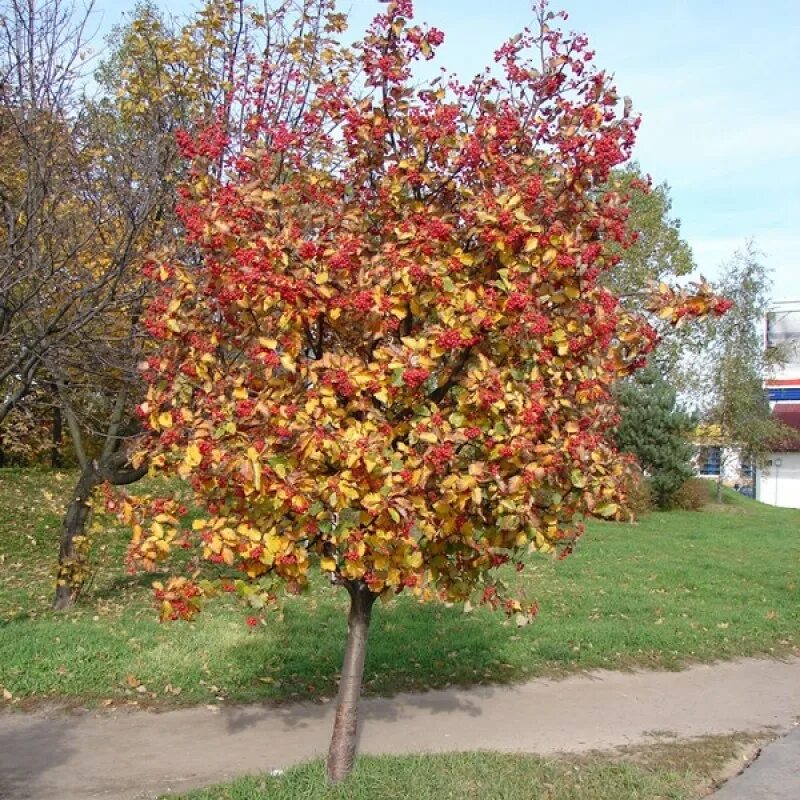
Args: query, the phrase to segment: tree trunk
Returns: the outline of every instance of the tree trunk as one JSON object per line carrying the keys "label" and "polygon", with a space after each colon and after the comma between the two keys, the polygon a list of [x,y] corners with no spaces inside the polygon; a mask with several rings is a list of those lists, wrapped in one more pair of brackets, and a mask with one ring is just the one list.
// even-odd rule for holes
{"label": "tree trunk", "polygon": [[54,610],[64,610],[72,604],[80,588],[70,577],[71,567],[75,563],[76,555],[74,541],[76,537],[84,535],[90,509],[89,503],[93,490],[103,481],[94,464],[90,463],[81,473],[74,491],[65,516],[60,539],[58,576],[53,606]]}
{"label": "tree trunk", "polygon": [[146,465],[135,469],[127,466],[127,455],[120,450],[99,464],[95,461],[91,461],[83,468],[65,516],[60,540],[58,576],[53,606],[54,610],[64,610],[73,603],[80,591],[83,582],[71,579],[71,568],[77,558],[86,557],[75,553],[75,538],[84,535],[90,509],[89,504],[93,490],[105,481],[109,481],[113,485],[128,485],[141,479],[147,472]]}
{"label": "tree trunk", "polygon": [[351,598],[351,604],[348,619],[348,637],[338,693],[334,727],[327,760],[327,775],[330,783],[339,783],[347,777],[352,770],[356,747],[358,720],[358,710],[372,607],[376,596],[362,580],[345,583]]}

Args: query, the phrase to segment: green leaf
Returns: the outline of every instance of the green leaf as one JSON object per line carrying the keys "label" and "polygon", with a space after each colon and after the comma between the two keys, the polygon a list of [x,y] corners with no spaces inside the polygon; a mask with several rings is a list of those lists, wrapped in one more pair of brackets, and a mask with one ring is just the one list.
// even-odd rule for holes
{"label": "green leaf", "polygon": [[573,485],[578,488],[585,488],[587,481],[585,474],[576,468],[571,471],[570,476],[571,481]]}
{"label": "green leaf", "polygon": [[519,517],[516,515],[505,515],[498,518],[498,528],[501,530],[511,530],[516,529],[519,525]]}

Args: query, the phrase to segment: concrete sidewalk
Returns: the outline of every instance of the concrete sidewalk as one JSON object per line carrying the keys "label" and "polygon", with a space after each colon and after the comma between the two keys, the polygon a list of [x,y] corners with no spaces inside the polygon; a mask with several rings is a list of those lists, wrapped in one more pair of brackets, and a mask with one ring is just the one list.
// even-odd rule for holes
{"label": "concrete sidewalk", "polygon": [[795,728],[792,733],[765,747],[757,759],[739,775],[732,779],[713,795],[713,800],[800,800],[800,728]]}
{"label": "concrete sidewalk", "polygon": [[[448,690],[366,699],[362,705],[361,753],[396,753],[480,750],[537,753],[579,752],[652,742],[656,731],[682,738],[767,730],[782,733],[790,731],[800,715],[800,658],[785,661],[752,659],[694,667],[681,672],[596,672],[555,680],[538,680],[519,685]],[[225,781],[239,775],[282,768],[325,754],[332,726],[333,706],[308,703],[278,706],[255,705],[188,708],[162,712],[111,710],[74,713],[0,713],[0,797],[4,800],[91,800],[95,798],[133,800]],[[720,795],[721,800],[756,800],[757,795]]]}

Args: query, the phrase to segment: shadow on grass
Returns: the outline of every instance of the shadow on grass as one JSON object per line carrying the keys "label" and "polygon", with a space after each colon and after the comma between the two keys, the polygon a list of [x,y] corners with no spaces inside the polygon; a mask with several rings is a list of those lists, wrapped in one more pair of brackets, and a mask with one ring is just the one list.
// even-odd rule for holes
{"label": "shadow on grass", "polygon": [[164,576],[154,573],[142,572],[134,575],[126,574],[119,574],[112,578],[105,580],[99,585],[92,585],[86,591],[81,601],[82,605],[89,605],[98,600],[113,599],[128,591],[144,589],[150,589],[153,582]]}
{"label": "shadow on grass", "polygon": [[[496,625],[483,625],[479,615],[469,615],[434,604],[422,605],[410,600],[400,599],[390,605],[375,607],[363,680],[364,694],[384,696],[405,692],[444,688],[449,686],[504,682],[504,673],[512,669],[504,662],[504,652],[512,630],[503,626],[503,615],[496,615]],[[239,674],[234,680],[250,685],[249,699],[275,702],[320,700],[323,710],[336,693],[346,639],[346,610],[344,600],[339,607],[330,602],[321,603],[313,610],[300,601],[287,604],[283,620],[274,627],[275,640],[267,644],[258,634],[227,648],[224,660],[233,665]]]}

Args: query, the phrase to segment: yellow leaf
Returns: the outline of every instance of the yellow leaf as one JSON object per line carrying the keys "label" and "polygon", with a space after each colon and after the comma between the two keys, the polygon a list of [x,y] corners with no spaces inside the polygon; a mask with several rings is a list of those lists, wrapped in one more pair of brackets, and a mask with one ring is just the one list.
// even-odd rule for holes
{"label": "yellow leaf", "polygon": [[608,518],[612,517],[618,512],[619,508],[616,503],[606,503],[599,506],[595,509],[595,513],[603,517]]}
{"label": "yellow leaf", "polygon": [[329,556],[320,558],[320,563],[322,570],[330,572],[334,572],[336,569],[336,560],[332,557]]}
{"label": "yellow leaf", "polygon": [[258,452],[256,451],[254,447],[249,447],[247,453],[248,457],[251,463],[253,470],[253,478],[254,486],[257,491],[260,491],[261,485],[262,467]]}
{"label": "yellow leaf", "polygon": [[197,444],[191,443],[188,447],[186,452],[185,461],[189,467],[194,467],[199,465],[202,461],[202,454]]}
{"label": "yellow leaf", "polygon": [[473,266],[475,262],[475,258],[472,254],[460,252],[457,256],[457,258],[463,265],[468,266]]}
{"label": "yellow leaf", "polygon": [[369,511],[374,511],[383,504],[383,499],[380,494],[370,493],[363,497],[361,501],[362,506]]}
{"label": "yellow leaf", "polygon": [[163,428],[171,428],[173,424],[172,415],[170,411],[165,411],[158,415],[158,424]]}

